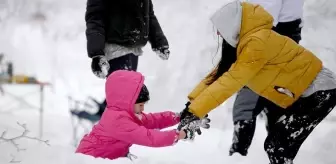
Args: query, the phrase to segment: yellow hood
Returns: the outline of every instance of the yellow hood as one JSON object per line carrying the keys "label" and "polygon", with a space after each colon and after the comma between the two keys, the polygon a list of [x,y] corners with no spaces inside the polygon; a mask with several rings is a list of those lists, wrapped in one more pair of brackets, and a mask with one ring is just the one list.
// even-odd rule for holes
{"label": "yellow hood", "polygon": [[242,5],[243,10],[242,11],[242,20],[243,20],[241,25],[240,36],[239,38],[241,39],[245,37],[249,34],[253,33],[262,29],[272,29],[273,25],[273,18],[262,6],[258,5],[252,5],[245,2],[243,2]]}

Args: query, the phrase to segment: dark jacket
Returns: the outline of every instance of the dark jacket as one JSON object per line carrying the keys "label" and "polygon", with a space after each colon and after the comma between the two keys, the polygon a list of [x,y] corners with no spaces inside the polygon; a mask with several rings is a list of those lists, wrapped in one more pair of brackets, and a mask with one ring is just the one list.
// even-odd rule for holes
{"label": "dark jacket", "polygon": [[149,40],[153,48],[159,48],[164,46],[168,46],[168,42],[153,11],[153,5],[151,0],[87,0],[87,6],[85,15],[86,27],[87,46],[88,56],[91,57],[98,55],[104,55],[104,51],[105,43],[111,43],[121,45],[126,47],[145,46]]}
{"label": "dark jacket", "polygon": [[298,19],[293,21],[287,22],[279,22],[276,27],[273,28],[273,30],[282,35],[288,36],[289,37],[295,41],[295,42],[299,43],[302,38],[301,37],[301,32],[302,28],[301,26],[302,20],[300,19]]}

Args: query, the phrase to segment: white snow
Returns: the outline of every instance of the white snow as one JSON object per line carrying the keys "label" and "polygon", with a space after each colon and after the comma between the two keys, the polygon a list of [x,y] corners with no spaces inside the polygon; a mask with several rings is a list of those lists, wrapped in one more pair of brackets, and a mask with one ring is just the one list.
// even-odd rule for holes
{"label": "white snow", "polygon": [[[85,155],[74,154],[75,149],[72,145],[72,131],[71,122],[68,111],[67,96],[70,95],[83,100],[88,96],[94,96],[102,100],[104,96],[104,81],[95,77],[90,71],[90,60],[86,54],[86,47],[84,13],[86,0],[0,0],[0,52],[4,52],[10,60],[14,61],[16,73],[33,75],[45,81],[50,81],[54,85],[45,91],[44,135],[42,139],[50,140],[50,146],[29,140],[18,140],[20,146],[28,150],[18,153],[11,144],[0,142],[0,164],[8,164],[12,159],[11,154],[22,164],[73,164],[77,163],[86,164],[103,164],[107,163],[125,164],[132,163],[126,159],[120,159],[113,161],[101,159],[95,159]],[[153,0],[155,12],[170,43],[171,57],[168,61],[162,61],[150,48],[149,43],[144,50],[144,54],[140,59],[139,70],[146,75],[146,83],[150,91],[152,100],[146,107],[146,111],[152,112],[166,110],[179,111],[183,109],[187,99],[186,95],[205,74],[216,64],[218,44],[218,40],[215,30],[209,20],[209,15],[227,0]],[[229,157],[228,152],[232,139],[233,128],[231,120],[231,111],[233,99],[231,98],[218,109],[211,113],[212,123],[212,129],[203,132],[202,136],[197,137],[194,143],[181,142],[173,147],[163,148],[149,148],[138,146],[132,147],[132,152],[140,158],[133,163],[144,164],[196,164],[211,163],[215,164],[230,163],[242,164],[253,163],[268,163],[267,157],[263,149],[263,144],[266,134],[263,121],[258,122],[257,131],[252,145],[249,151],[248,157],[233,156]],[[336,23],[335,0],[306,0],[305,11],[305,22],[302,45],[308,48],[319,56],[327,67],[336,72],[336,50],[336,34],[334,30]],[[335,164],[336,142],[334,138],[336,134],[335,122],[323,121],[316,129],[303,145],[295,162],[309,164]],[[0,96],[0,132],[8,130],[8,137],[20,135],[22,129],[15,122],[26,123],[30,131],[29,136],[38,136],[38,111],[24,106],[16,106],[9,96]],[[16,95],[25,95],[39,89],[33,86],[4,86],[5,90]],[[35,106],[39,105],[39,95],[35,93],[26,97],[27,101]],[[335,120],[336,115],[334,110],[328,120]]]}

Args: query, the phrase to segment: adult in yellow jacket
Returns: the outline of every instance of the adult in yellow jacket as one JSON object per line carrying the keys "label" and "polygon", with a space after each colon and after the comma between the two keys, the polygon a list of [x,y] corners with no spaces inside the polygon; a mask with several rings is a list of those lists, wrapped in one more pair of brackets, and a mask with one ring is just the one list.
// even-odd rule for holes
{"label": "adult in yellow jacket", "polygon": [[[249,148],[253,140],[254,135],[256,127],[257,116],[261,113],[264,108],[267,108],[264,103],[264,99],[254,92],[247,87],[245,85],[242,89],[237,92],[232,109],[232,117],[234,133],[233,134],[233,141],[231,147],[229,151],[229,155],[233,155],[234,153],[238,153],[243,156],[247,156]],[[287,36],[296,42],[299,43],[301,39],[301,31],[303,24],[304,24],[302,20],[303,12],[304,0],[244,0],[253,4],[257,4],[263,7],[267,11],[271,14],[274,20],[272,29],[276,32],[282,35]]]}
{"label": "adult in yellow jacket", "polygon": [[313,130],[330,112],[336,104],[336,79],[333,73],[322,65],[322,61],[316,57],[313,53],[301,46],[291,39],[272,31],[273,21],[272,16],[259,5],[255,5],[245,2],[234,1],[224,6],[214,13],[211,19],[218,32],[223,39],[222,56],[216,68],[207,76],[196,87],[188,96],[190,103],[182,113],[180,126],[189,125],[198,128],[195,122],[217,107],[239,90],[244,86],[248,87],[254,92],[265,99],[265,102],[272,102],[264,112],[267,113],[268,123],[267,127],[268,135],[265,141],[265,150],[269,157],[271,164],[280,164],[291,163],[295,157],[300,147],[304,141]]}

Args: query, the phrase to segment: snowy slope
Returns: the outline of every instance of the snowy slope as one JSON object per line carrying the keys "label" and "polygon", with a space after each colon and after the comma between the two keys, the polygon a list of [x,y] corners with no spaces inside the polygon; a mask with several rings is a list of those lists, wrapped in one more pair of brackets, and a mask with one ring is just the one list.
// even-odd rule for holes
{"label": "snowy slope", "polygon": [[[71,95],[79,99],[85,99],[88,95],[103,98],[104,81],[93,76],[90,70],[90,61],[86,56],[85,25],[84,20],[85,0],[28,0],[0,0],[6,3],[0,3],[0,52],[5,52],[10,59],[14,61],[16,68],[15,72],[35,75],[43,80],[52,82],[54,86],[46,91],[44,138],[50,140],[50,146],[27,140],[20,141],[20,145],[27,148],[26,152],[17,153],[10,144],[0,142],[0,164],[10,162],[12,153],[25,164],[55,163],[60,164],[85,163],[111,163],[126,164],[131,162],[123,159],[115,161],[93,159],[90,157],[73,154],[74,149],[71,145],[72,134],[71,123],[68,113],[66,96]],[[150,112],[168,109],[179,112],[183,107],[188,93],[201,78],[216,64],[218,43],[218,39],[213,27],[208,19],[210,14],[227,0],[153,0],[156,14],[169,41],[172,53],[169,61],[161,61],[150,49],[149,44],[145,49],[145,53],[140,59],[139,70],[146,75],[146,82],[151,93],[152,100],[145,109]],[[212,123],[213,128],[196,139],[195,143],[180,143],[174,147],[157,149],[135,146],[132,150],[140,159],[134,163],[145,164],[200,164],[205,162],[218,163],[239,163],[243,164],[252,162],[267,163],[267,158],[263,150],[263,141],[265,137],[264,123],[260,121],[256,136],[250,151],[249,157],[228,157],[228,150],[232,135],[232,127],[230,109],[232,105],[232,98],[226,104],[211,113]],[[317,54],[324,62],[326,66],[336,71],[335,63],[336,59],[335,47],[336,35],[333,30],[336,24],[335,0],[306,0],[305,13],[305,21],[302,44]],[[316,130],[303,146],[296,163],[315,164],[313,163],[332,164],[336,163],[336,157],[332,155],[336,150],[336,129],[333,122],[324,122]],[[9,113],[0,112],[0,133],[8,128],[8,136],[18,134],[22,131],[15,122],[27,123],[33,137],[38,135],[38,116],[36,111],[20,107]],[[6,87],[7,91],[20,96],[37,89],[32,87]],[[1,106],[8,104],[13,105],[9,97],[0,97],[0,111],[4,110]],[[39,98],[36,94],[26,99],[37,106]]]}
{"label": "snowy slope", "polygon": [[[264,122],[259,122],[255,138],[250,150],[248,157],[233,156],[231,157],[228,156],[228,151],[231,141],[232,133],[231,129],[224,128],[220,129],[214,128],[203,132],[202,136],[197,137],[193,143],[185,142],[181,142],[173,147],[161,148],[148,148],[140,146],[136,146],[132,147],[131,152],[138,156],[138,159],[134,162],[140,164],[198,164],[211,163],[215,164],[230,163],[244,164],[253,163],[267,163],[267,157],[263,150],[263,141],[265,137]],[[72,135],[67,123],[67,118],[60,117],[54,118],[56,116],[50,116],[45,118],[49,120],[45,138],[50,139],[50,147],[34,141],[22,140],[18,142],[21,148],[27,148],[25,152],[16,153],[14,148],[8,144],[1,144],[0,155],[0,161],[5,164],[12,159],[10,155],[15,155],[15,159],[20,161],[21,164],[75,164],[75,163],[90,164],[94,163],[97,164],[113,163],[118,164],[127,164],[132,163],[125,159],[120,159],[113,161],[100,159],[96,159],[86,156],[73,153],[75,149],[67,141]],[[318,163],[325,164],[334,164],[336,160],[334,156],[336,146],[334,139],[336,133],[336,129],[332,123],[323,123],[320,127],[319,125],[313,134],[302,147],[296,160],[297,163],[314,164]],[[23,116],[7,117],[0,116],[0,118],[3,122],[0,127],[0,131],[7,128],[11,131],[7,136],[15,136],[22,131],[13,123],[14,118],[26,123],[32,132],[31,137],[38,129],[30,128],[29,125],[34,125],[33,117],[26,114]]]}

